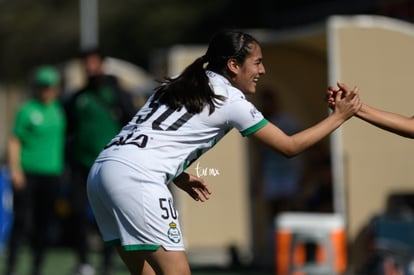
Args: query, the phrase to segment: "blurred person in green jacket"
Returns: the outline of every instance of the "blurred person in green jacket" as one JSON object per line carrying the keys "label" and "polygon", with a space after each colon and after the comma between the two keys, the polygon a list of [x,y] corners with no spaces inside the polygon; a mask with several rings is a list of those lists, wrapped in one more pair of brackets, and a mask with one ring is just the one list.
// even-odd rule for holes
{"label": "blurred person in green jacket", "polygon": [[[75,275],[93,275],[95,271],[88,258],[88,243],[87,239],[90,221],[88,218],[89,206],[86,193],[86,183],[89,170],[97,156],[104,147],[121,128],[126,123],[132,118],[136,111],[133,103],[131,94],[121,88],[117,77],[105,73],[105,55],[98,49],[92,49],[83,52],[81,56],[84,71],[86,78],[86,85],[70,97],[65,104],[65,108],[68,120],[68,154],[71,173],[71,180],[73,219],[76,223],[74,230],[75,249],[78,259],[78,264]],[[112,249],[104,248],[102,262],[102,274],[108,274],[110,270]]]}
{"label": "blurred person in green jacket", "polygon": [[8,161],[13,190],[13,225],[8,245],[8,251],[6,267],[6,274],[15,274],[18,252],[27,237],[33,252],[32,275],[40,274],[48,239],[48,229],[53,213],[55,200],[59,190],[61,177],[64,170],[64,145],[66,124],[65,113],[58,99],[60,88],[60,74],[53,66],[45,65],[40,67],[35,71],[33,97],[29,99],[20,106],[16,112],[11,136],[8,143]]}

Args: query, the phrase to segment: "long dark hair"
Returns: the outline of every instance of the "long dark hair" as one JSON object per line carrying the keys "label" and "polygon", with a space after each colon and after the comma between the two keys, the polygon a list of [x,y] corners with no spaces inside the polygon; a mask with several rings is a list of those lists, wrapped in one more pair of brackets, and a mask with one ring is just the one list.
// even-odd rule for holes
{"label": "long dark hair", "polygon": [[161,103],[168,105],[171,109],[180,110],[184,105],[189,113],[200,113],[206,105],[208,105],[210,114],[214,112],[216,105],[219,101],[225,100],[224,96],[216,95],[209,85],[209,80],[205,72],[206,69],[217,73],[229,78],[229,73],[226,62],[230,59],[235,59],[239,64],[243,64],[245,60],[251,52],[251,43],[258,43],[258,41],[250,35],[240,31],[225,30],[215,34],[210,41],[206,54],[198,58],[183,71],[177,78],[166,78],[156,90],[153,100],[157,100]]}

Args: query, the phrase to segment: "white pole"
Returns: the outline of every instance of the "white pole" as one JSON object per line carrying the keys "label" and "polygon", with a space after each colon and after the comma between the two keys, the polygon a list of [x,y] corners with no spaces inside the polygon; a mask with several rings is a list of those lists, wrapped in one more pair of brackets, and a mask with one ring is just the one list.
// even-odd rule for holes
{"label": "white pole", "polygon": [[80,46],[81,50],[83,50],[98,47],[98,0],[80,0]]}
{"label": "white pole", "polygon": [[[331,146],[332,166],[334,190],[333,197],[334,195],[334,212],[343,215],[344,220],[346,221],[347,213],[345,197],[346,193],[345,188],[345,173],[344,169],[345,163],[345,158],[343,150],[342,137],[342,128],[340,128],[331,134],[330,142]],[[338,50],[340,46],[338,41],[336,23],[336,17],[334,16],[327,20],[327,34],[328,40],[327,44],[328,58],[328,85],[334,85],[339,78],[340,80],[340,69],[338,64],[340,63]]]}

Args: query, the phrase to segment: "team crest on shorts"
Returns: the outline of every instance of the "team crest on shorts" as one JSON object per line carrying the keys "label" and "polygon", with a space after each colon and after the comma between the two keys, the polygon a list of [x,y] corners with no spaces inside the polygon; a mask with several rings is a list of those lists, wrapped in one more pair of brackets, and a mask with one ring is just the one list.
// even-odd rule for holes
{"label": "team crest on shorts", "polygon": [[181,240],[181,236],[180,232],[177,227],[176,223],[172,222],[169,225],[170,227],[167,233],[170,240],[175,243],[179,243]]}

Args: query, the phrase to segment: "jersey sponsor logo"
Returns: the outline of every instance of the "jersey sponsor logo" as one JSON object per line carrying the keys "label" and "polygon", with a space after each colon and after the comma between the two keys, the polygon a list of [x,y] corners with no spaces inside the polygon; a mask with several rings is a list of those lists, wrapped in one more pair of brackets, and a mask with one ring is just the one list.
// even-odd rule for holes
{"label": "jersey sponsor logo", "polygon": [[168,231],[167,233],[168,237],[171,241],[175,243],[179,243],[181,240],[181,234],[178,228],[177,227],[176,223],[172,222],[170,222]]}
{"label": "jersey sponsor logo", "polygon": [[144,134],[140,134],[136,136],[135,137],[133,131],[126,136],[121,136],[115,140],[114,140],[104,147],[104,149],[106,149],[112,146],[117,145],[115,146],[126,145],[134,145],[140,148],[145,148],[147,144],[148,140],[148,136]]}
{"label": "jersey sponsor logo", "polygon": [[[118,136],[107,145],[104,149],[108,148],[112,146],[129,145],[135,145],[140,148],[146,148],[149,138],[148,136],[139,132],[139,125],[147,121],[151,123],[152,130],[163,131],[176,131],[195,115],[187,112],[182,113],[179,117],[170,121],[170,125],[165,125],[168,118],[178,111],[168,108],[162,112],[160,109],[161,115],[157,112],[160,108],[161,105],[156,102],[152,102],[149,104],[149,108],[140,111],[143,113],[138,115],[135,121],[136,125],[129,129],[127,133],[122,136]],[[153,120],[148,120],[152,117]]]}

